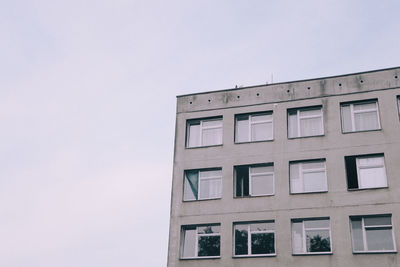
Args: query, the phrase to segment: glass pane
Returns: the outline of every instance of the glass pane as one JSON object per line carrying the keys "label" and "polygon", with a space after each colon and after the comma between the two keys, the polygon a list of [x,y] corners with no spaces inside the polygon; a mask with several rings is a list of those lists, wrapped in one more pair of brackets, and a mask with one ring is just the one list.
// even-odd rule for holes
{"label": "glass pane", "polygon": [[210,179],[208,180],[200,180],[200,199],[204,199],[219,198],[221,195],[221,179]]}
{"label": "glass pane", "polygon": [[200,146],[200,124],[192,124],[189,126],[188,141],[188,147],[195,147]]}
{"label": "glass pane", "polygon": [[359,172],[359,176],[360,188],[367,188],[386,187],[387,185],[385,169],[383,168],[366,168],[364,169],[360,169]]}
{"label": "glass pane", "polygon": [[247,255],[248,253],[248,236],[247,225],[236,225],[235,228],[235,255]]}
{"label": "glass pane", "polygon": [[185,173],[184,192],[184,200],[196,200],[198,196],[198,171],[186,171]]}
{"label": "glass pane", "polygon": [[322,118],[320,117],[318,117],[316,118],[302,119],[300,120],[301,136],[309,136],[322,135],[323,133]]}
{"label": "glass pane", "polygon": [[222,170],[218,169],[219,170],[214,170],[200,171],[200,176],[201,178],[214,177],[222,177]]}
{"label": "glass pane", "polygon": [[212,128],[210,129],[203,129],[202,134],[202,146],[206,146],[222,144],[222,128]]}
{"label": "glass pane", "polygon": [[288,114],[288,134],[289,138],[298,137],[298,132],[297,117],[296,113],[292,114]]}
{"label": "glass pane", "polygon": [[264,175],[260,176],[252,176],[251,181],[252,190],[251,194],[254,196],[261,195],[269,194],[273,194],[274,189],[273,186],[273,175]]}
{"label": "glass pane", "polygon": [[327,230],[306,230],[306,240],[307,252],[327,252],[331,250],[330,247],[330,242],[329,231]]}
{"label": "glass pane", "polygon": [[262,233],[258,234],[252,234],[251,237],[251,250],[252,254],[270,254],[275,253],[274,244],[274,234],[272,233]]}
{"label": "glass pane", "polygon": [[343,132],[349,132],[353,131],[352,126],[351,114],[350,105],[342,105],[341,108],[342,129]]}
{"label": "glass pane", "polygon": [[368,250],[394,250],[393,238],[392,234],[392,230],[391,228],[385,229],[366,229],[366,235]]}
{"label": "glass pane", "polygon": [[202,123],[204,128],[205,127],[222,127],[222,120],[220,119],[216,119],[218,120],[211,120],[203,121]]}
{"label": "glass pane", "polygon": [[267,224],[265,223],[254,223],[250,225],[250,231],[254,232],[255,231],[266,231],[267,229]]}
{"label": "glass pane", "polygon": [[321,220],[305,220],[304,222],[304,226],[306,229],[313,228],[329,228],[329,226],[330,224],[328,219],[325,219]]}
{"label": "glass pane", "polygon": [[184,231],[183,251],[182,256],[183,258],[190,257],[196,257],[195,252],[196,234],[196,229],[188,229]]}
{"label": "glass pane", "polygon": [[391,225],[391,217],[389,216],[383,216],[381,217],[365,217],[364,220],[364,225],[367,226],[385,225]]}
{"label": "glass pane", "polygon": [[316,109],[312,109],[300,110],[300,118],[307,116],[316,116],[321,115],[321,108],[314,108]]}
{"label": "glass pane", "polygon": [[273,166],[271,165],[263,165],[259,166],[251,166],[250,168],[250,172],[251,174],[255,174],[264,173],[273,172]]}
{"label": "glass pane", "polygon": [[236,197],[249,196],[249,167],[247,166],[237,166],[236,168],[235,166],[236,174]]}
{"label": "glass pane", "polygon": [[199,236],[198,245],[198,255],[199,257],[204,256],[219,256],[220,254],[220,236]]}
{"label": "glass pane", "polygon": [[353,243],[353,251],[364,251],[363,239],[362,226],[361,218],[353,218],[355,219],[351,219],[351,223],[352,231],[351,231]]}
{"label": "glass pane", "polygon": [[300,178],[299,171],[300,164],[298,163],[290,163],[290,187],[291,193],[296,193],[303,192],[303,186],[302,182]]}
{"label": "glass pane", "polygon": [[248,118],[244,119],[240,119],[238,118],[236,122],[236,142],[246,142],[250,141],[249,136],[249,122]]}
{"label": "glass pane", "polygon": [[208,225],[206,226],[201,226],[197,227],[199,235],[200,234],[204,234],[219,233],[220,231],[220,225]]}
{"label": "glass pane", "polygon": [[377,156],[379,157],[362,157],[358,158],[359,167],[360,166],[383,166],[384,164],[384,160],[382,156]]}
{"label": "glass pane", "polygon": [[306,170],[315,169],[325,168],[325,161],[319,160],[321,161],[316,161],[302,162],[302,169]]}
{"label": "glass pane", "polygon": [[378,116],[376,111],[372,111],[372,112],[359,113],[355,113],[354,115],[355,125],[355,130],[357,131],[380,129],[378,122]]}
{"label": "glass pane", "polygon": [[303,253],[303,227],[302,222],[292,222],[292,237],[293,253],[297,254],[299,253]]}
{"label": "glass pane", "polygon": [[353,110],[355,111],[359,111],[371,109],[375,109],[377,108],[375,100],[374,102],[364,103],[358,103],[357,105],[357,103],[353,105]]}
{"label": "glass pane", "polygon": [[398,102],[398,107],[399,117],[400,115],[400,97],[397,98]]}
{"label": "glass pane", "polygon": [[261,114],[257,115],[252,115],[251,117],[251,121],[254,122],[264,121],[268,120],[272,120],[272,115],[270,114]]}
{"label": "glass pane", "polygon": [[257,124],[253,124],[251,127],[251,140],[254,141],[271,140],[272,138],[272,123],[261,123]]}
{"label": "glass pane", "polygon": [[327,189],[327,184],[325,172],[314,172],[310,173],[303,173],[304,185],[304,190],[305,192],[309,192],[326,191]]}

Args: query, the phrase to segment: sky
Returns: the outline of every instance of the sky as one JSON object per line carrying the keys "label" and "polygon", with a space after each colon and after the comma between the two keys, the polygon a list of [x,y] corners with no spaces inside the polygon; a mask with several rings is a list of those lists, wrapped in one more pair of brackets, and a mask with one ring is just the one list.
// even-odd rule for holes
{"label": "sky", "polygon": [[229,0],[179,0],[0,0],[0,267],[51,267],[166,266],[167,254],[176,106],[176,95],[277,82],[314,78],[400,66],[400,2],[396,0],[373,1],[369,0]]}

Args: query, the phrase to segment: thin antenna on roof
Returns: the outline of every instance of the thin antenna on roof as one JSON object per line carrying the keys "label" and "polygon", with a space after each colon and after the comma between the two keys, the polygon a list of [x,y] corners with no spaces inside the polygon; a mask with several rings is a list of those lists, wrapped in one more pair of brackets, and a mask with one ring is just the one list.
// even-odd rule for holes
{"label": "thin antenna on roof", "polygon": [[271,83],[273,83],[273,73],[271,73]]}

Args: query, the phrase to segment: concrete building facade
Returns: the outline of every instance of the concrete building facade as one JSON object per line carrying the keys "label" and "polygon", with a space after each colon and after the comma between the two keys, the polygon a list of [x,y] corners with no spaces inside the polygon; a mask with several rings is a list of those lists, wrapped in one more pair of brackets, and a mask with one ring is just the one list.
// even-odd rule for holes
{"label": "concrete building facade", "polygon": [[168,262],[168,267],[235,266],[400,266],[400,259],[397,249],[400,244],[400,67],[346,75],[185,95],[177,97],[177,109]]}

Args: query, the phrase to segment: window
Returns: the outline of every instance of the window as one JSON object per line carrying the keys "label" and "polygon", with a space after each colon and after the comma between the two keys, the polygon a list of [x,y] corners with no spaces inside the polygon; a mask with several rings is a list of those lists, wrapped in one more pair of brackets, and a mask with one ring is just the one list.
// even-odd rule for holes
{"label": "window", "polygon": [[222,169],[218,169],[192,170],[185,171],[184,188],[184,201],[221,198],[222,174]]}
{"label": "window", "polygon": [[198,147],[207,146],[218,145],[222,144],[222,119],[220,116],[219,118],[191,120],[187,122],[187,144],[186,142],[187,147]]}
{"label": "window", "polygon": [[235,134],[235,143],[248,142],[262,141],[269,140],[273,140],[273,122],[272,111],[267,113],[263,113],[240,115],[236,115]]}
{"label": "window", "polygon": [[243,223],[238,223],[234,224],[234,256],[260,256],[275,255],[275,244],[274,221],[264,221],[266,222]]}
{"label": "window", "polygon": [[220,224],[209,224],[211,225],[187,226],[182,226],[181,252],[181,258],[201,258],[206,257],[211,258],[220,256]]}
{"label": "window", "polygon": [[375,155],[351,156],[346,156],[345,159],[347,178],[348,189],[359,189],[376,188],[387,187],[387,181],[383,154],[373,154]]}
{"label": "window", "polygon": [[238,197],[255,196],[274,195],[274,168],[272,163],[267,164],[248,165],[240,166],[235,166],[236,181],[235,184],[236,189],[235,196]]}
{"label": "window", "polygon": [[330,223],[329,218],[325,218],[321,219],[296,219],[292,220],[292,238],[293,254],[322,254],[331,252],[331,240]]}
{"label": "window", "polygon": [[322,107],[308,107],[310,108],[292,109],[288,110],[288,137],[291,138],[323,135],[324,133],[323,124]]}
{"label": "window", "polygon": [[314,160],[304,161],[290,162],[290,193],[297,193],[320,192],[327,191],[327,180],[326,173],[325,158],[320,160]]}
{"label": "window", "polygon": [[396,251],[394,239],[394,235],[392,229],[391,215],[378,215],[374,216],[350,216],[351,232],[353,248],[353,252],[357,253],[374,252],[391,252]]}
{"label": "window", "polygon": [[378,113],[378,105],[377,100],[370,100],[366,101],[352,103],[342,103],[341,105],[342,133],[374,130],[381,129],[380,124]]}
{"label": "window", "polygon": [[400,117],[400,96],[397,96],[397,101],[398,107],[399,119]]}

